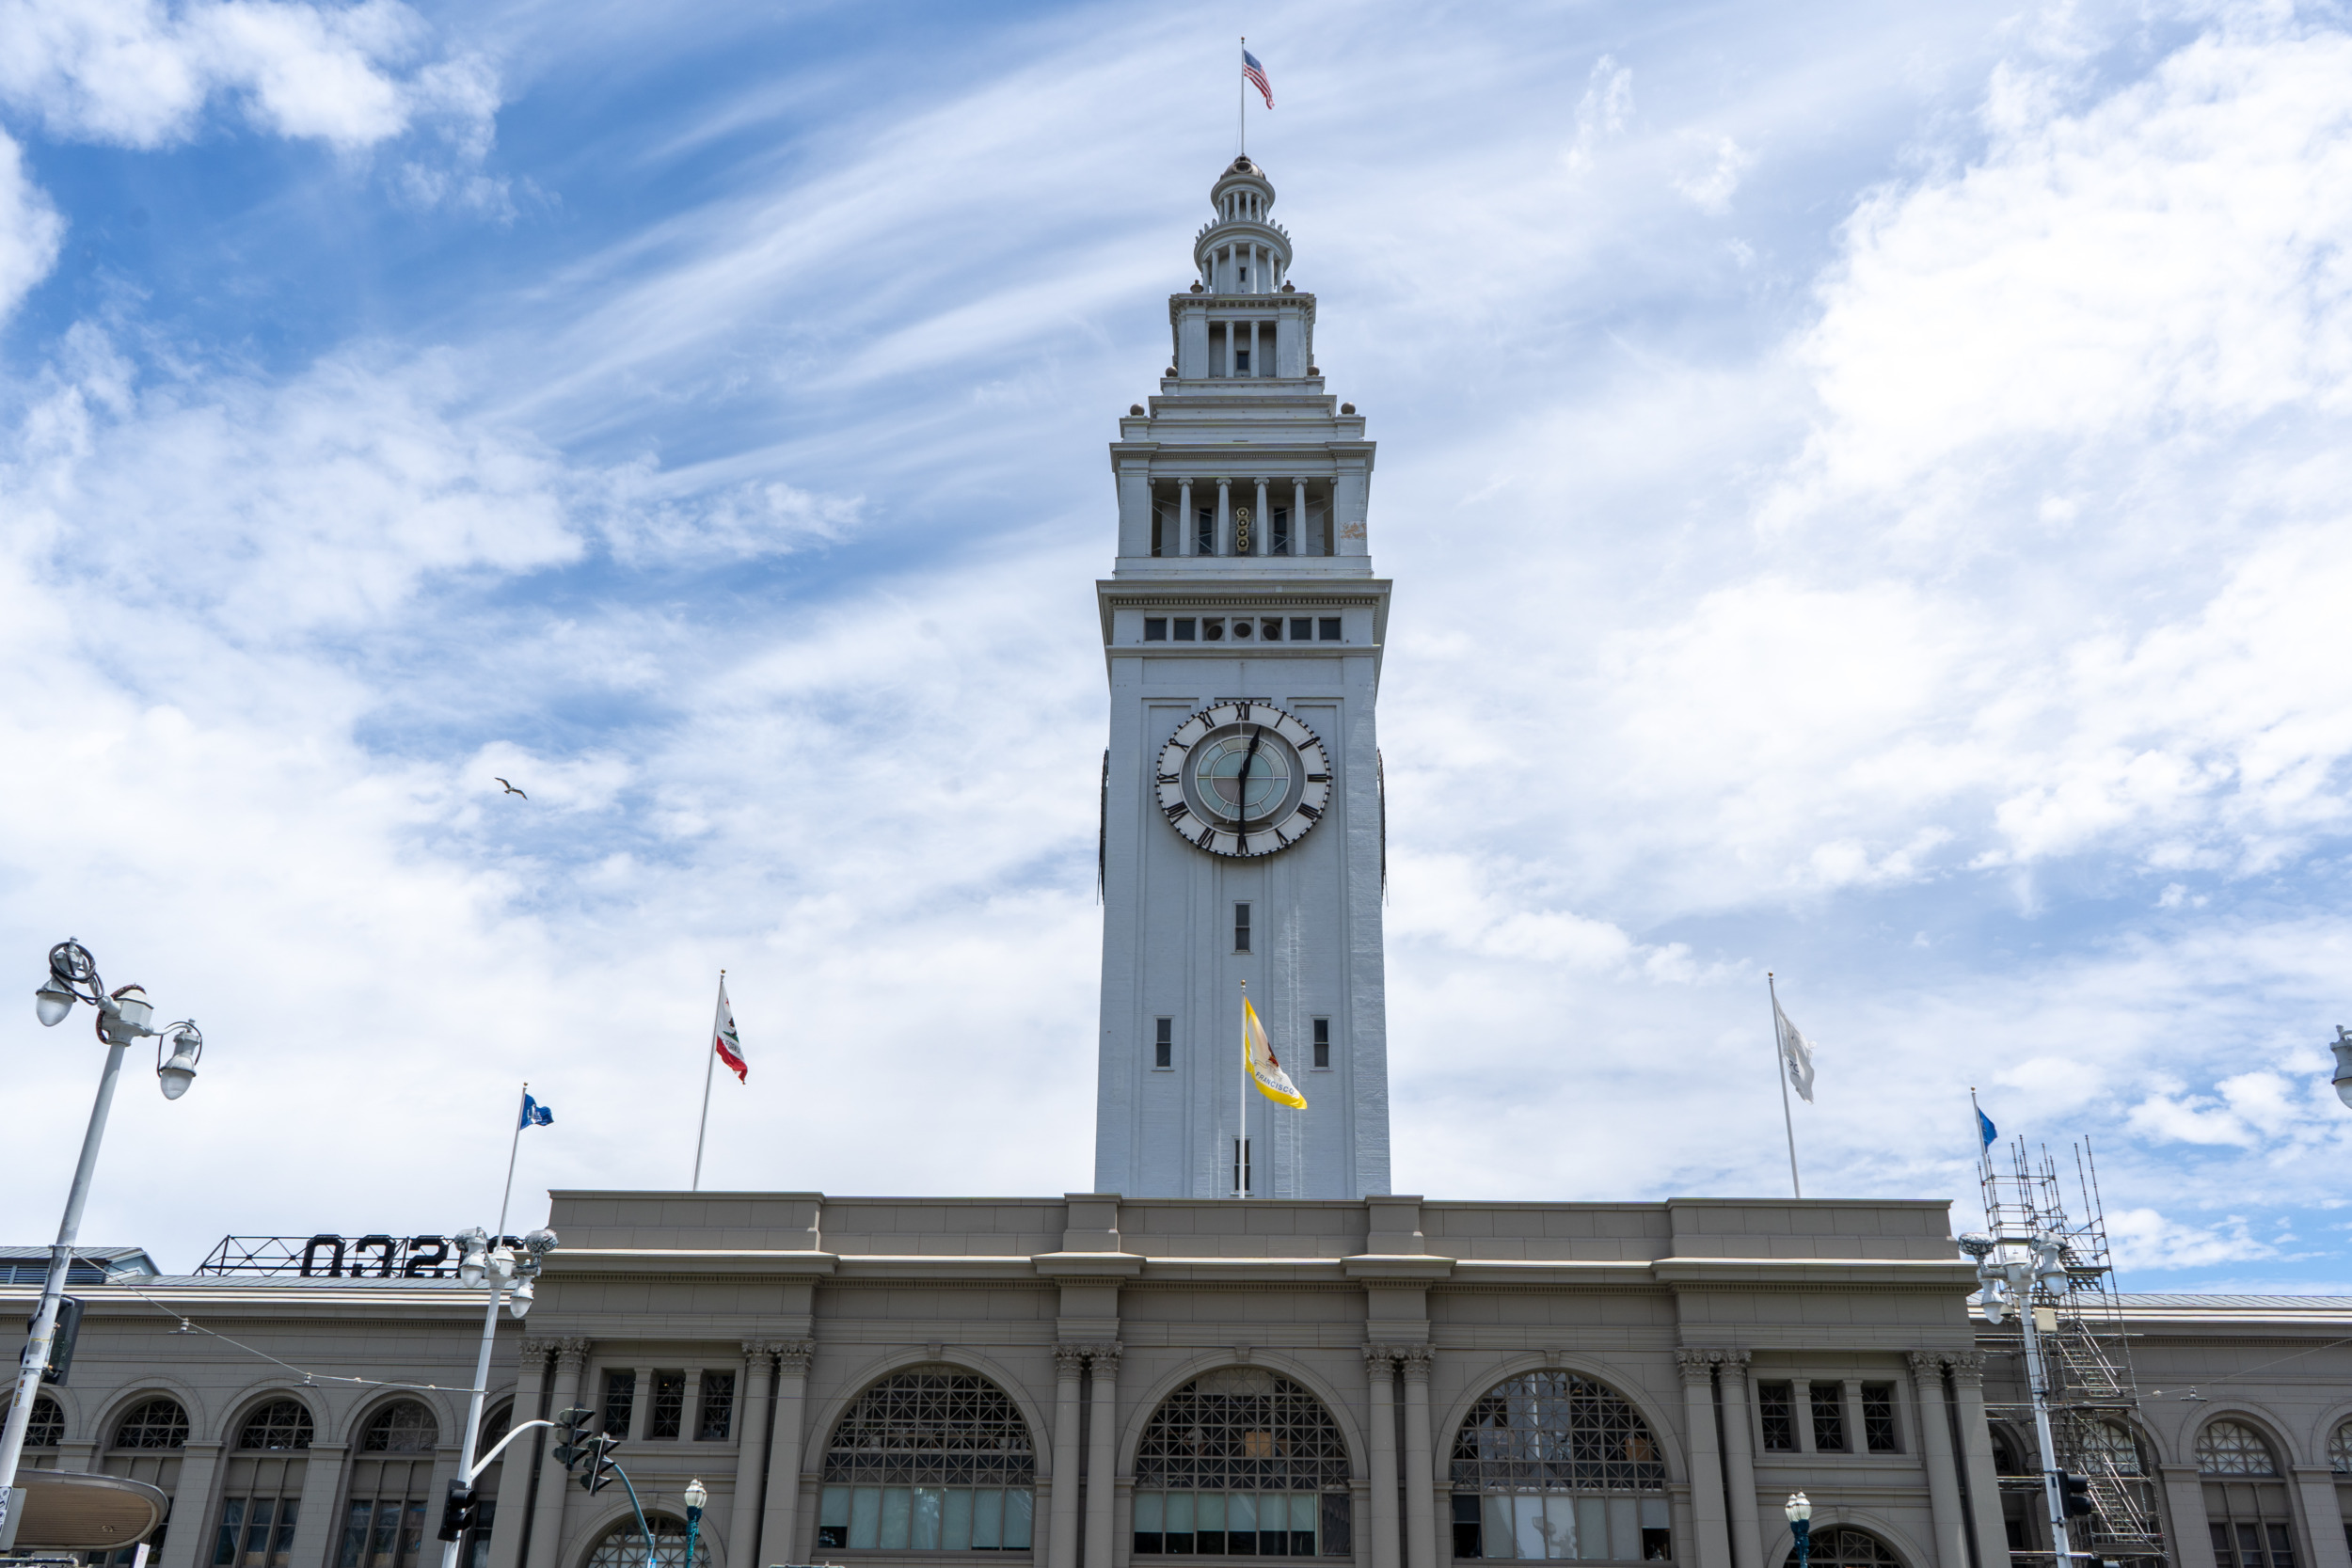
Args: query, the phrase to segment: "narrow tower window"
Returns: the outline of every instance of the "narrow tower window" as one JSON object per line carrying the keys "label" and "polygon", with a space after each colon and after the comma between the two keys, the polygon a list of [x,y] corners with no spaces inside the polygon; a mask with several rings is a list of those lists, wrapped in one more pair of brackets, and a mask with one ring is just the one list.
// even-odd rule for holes
{"label": "narrow tower window", "polygon": [[1216,514],[1213,509],[1200,508],[1196,515],[1196,553],[1201,555],[1213,555],[1216,553]]}
{"label": "narrow tower window", "polygon": [[1172,1068],[1172,1018],[1162,1017],[1155,1019],[1154,1069],[1165,1069]]}
{"label": "narrow tower window", "polygon": [[1312,1022],[1312,1068],[1327,1069],[1330,1067],[1330,1020],[1327,1018],[1314,1018]]}
{"label": "narrow tower window", "polygon": [[1236,1137],[1233,1141],[1233,1189],[1237,1196],[1246,1196],[1251,1192],[1250,1139]]}
{"label": "narrow tower window", "polygon": [[1234,904],[1233,931],[1233,951],[1237,954],[1248,954],[1251,950],[1251,907],[1248,902]]}
{"label": "narrow tower window", "polygon": [[1292,514],[1289,508],[1278,507],[1272,509],[1272,528],[1270,535],[1270,552],[1275,555],[1288,556],[1292,553]]}

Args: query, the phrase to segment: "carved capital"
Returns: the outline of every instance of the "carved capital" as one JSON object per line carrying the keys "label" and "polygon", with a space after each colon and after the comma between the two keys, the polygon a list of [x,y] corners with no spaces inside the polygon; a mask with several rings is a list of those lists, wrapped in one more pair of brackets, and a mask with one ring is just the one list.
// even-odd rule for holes
{"label": "carved capital", "polygon": [[1720,1351],[1693,1348],[1681,1348],[1675,1352],[1677,1366],[1686,1383],[1704,1383],[1711,1380],[1713,1370],[1722,1354]]}
{"label": "carved capital", "polygon": [[1407,1383],[1427,1383],[1434,1356],[1434,1348],[1425,1344],[1410,1344],[1397,1347],[1397,1360]]}
{"label": "carved capital", "polygon": [[1058,1377],[1075,1380],[1083,1371],[1091,1350],[1088,1344],[1073,1342],[1061,1342],[1055,1347],[1054,1354]]}
{"label": "carved capital", "polygon": [[1944,1358],[1951,1369],[1955,1378],[1965,1382],[1981,1383],[1985,1358],[1981,1353],[1972,1352],[1947,1353]]}
{"label": "carved capital", "polygon": [[556,1366],[559,1371],[576,1374],[584,1370],[592,1345],[592,1340],[586,1338],[566,1338],[555,1342]]}
{"label": "carved capital", "polygon": [[1093,1373],[1098,1380],[1116,1380],[1124,1346],[1119,1341],[1110,1341],[1089,1347],[1089,1354]]}
{"label": "carved capital", "polygon": [[1921,1380],[1940,1379],[1946,1357],[1942,1352],[1914,1351],[1907,1354],[1907,1361],[1915,1377]]}
{"label": "carved capital", "polygon": [[1367,1343],[1361,1347],[1368,1369],[1375,1373],[1386,1374],[1392,1371],[1397,1355],[1397,1348],[1388,1344]]}
{"label": "carved capital", "polygon": [[764,1348],[775,1355],[781,1372],[797,1375],[805,1374],[816,1352],[816,1342],[811,1338],[796,1338],[769,1342]]}
{"label": "carved capital", "polygon": [[519,1350],[526,1369],[535,1359],[544,1365],[545,1358],[554,1354],[559,1346],[560,1340],[544,1338],[526,1338],[521,1340]]}

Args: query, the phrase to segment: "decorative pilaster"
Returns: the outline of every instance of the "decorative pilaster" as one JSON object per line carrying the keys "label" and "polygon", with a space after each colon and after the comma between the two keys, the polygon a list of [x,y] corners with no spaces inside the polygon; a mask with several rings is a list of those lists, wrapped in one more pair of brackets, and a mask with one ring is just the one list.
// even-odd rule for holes
{"label": "decorative pilaster", "polygon": [[1698,1349],[1682,1349],[1675,1353],[1684,1384],[1688,1460],[1697,1568],[1730,1568],[1727,1525],[1724,1510],[1724,1482],[1719,1451],[1713,1385],[1715,1364],[1720,1353]]}
{"label": "decorative pilaster", "polygon": [[1192,481],[1188,477],[1179,483],[1178,523],[1179,555],[1188,557],[1196,554],[1197,524],[1192,499]]}
{"label": "decorative pilaster", "polygon": [[649,1421],[650,1409],[654,1397],[654,1369],[647,1367],[634,1369],[634,1381],[628,1429],[626,1439],[633,1444],[643,1444]]}
{"label": "decorative pilaster", "polygon": [[[336,1533],[336,1507],[341,1496],[348,1457],[348,1447],[312,1445],[305,1461],[295,1532],[288,1553],[292,1561],[326,1561],[329,1538]],[[497,1551],[499,1544],[495,1528],[492,1535],[492,1550]]]}
{"label": "decorative pilaster", "polygon": [[1307,491],[1306,481],[1302,476],[1293,479],[1293,497],[1289,535],[1290,550],[1293,557],[1310,554],[1308,546],[1306,498]]}
{"label": "decorative pilaster", "polygon": [[1088,1347],[1092,1379],[1085,1501],[1085,1568],[1110,1568],[1114,1561],[1116,1482],[1116,1392],[1121,1345],[1114,1342]]}
{"label": "decorative pilaster", "polygon": [[[499,1491],[505,1520],[502,1529],[494,1518],[491,1533],[488,1568],[518,1568],[531,1517],[530,1506],[537,1481],[539,1456],[547,1446],[545,1431],[533,1431],[511,1445],[501,1464]],[[528,1420],[542,1418],[548,1364],[561,1341],[544,1338],[526,1338],[521,1341],[516,1391],[511,1410],[510,1425],[518,1426]],[[326,1560],[324,1541],[316,1558],[304,1555],[297,1546],[294,1561]],[[335,1503],[331,1497],[323,1510],[331,1518]]]}
{"label": "decorative pilaster", "polygon": [[1722,1441],[1730,1514],[1726,1524],[1734,1568],[1764,1568],[1759,1501],[1755,1474],[1754,1428],[1750,1412],[1750,1351],[1734,1349],[1718,1352],[1717,1373],[1722,1418]]}
{"label": "decorative pilaster", "polygon": [[1397,1359],[1405,1379],[1406,1446],[1403,1478],[1406,1510],[1406,1568],[1435,1568],[1437,1544],[1434,1505],[1436,1472],[1428,1388],[1433,1349],[1424,1343],[1397,1346]]}
{"label": "decorative pilaster", "polygon": [[803,1415],[806,1374],[817,1347],[812,1338],[765,1342],[760,1348],[776,1359],[775,1413],[766,1504],[760,1534],[765,1558],[731,1557],[731,1560],[748,1563],[771,1559],[785,1563],[807,1557],[798,1541],[798,1522],[804,1445]]}
{"label": "decorative pilaster", "polygon": [[1230,490],[1232,483],[1230,478],[1219,478],[1217,482],[1217,499],[1216,522],[1216,554],[1226,557],[1232,554],[1232,521]]}
{"label": "decorative pilaster", "polygon": [[2291,1466],[2293,1481],[2300,1495],[2305,1517],[2311,1524],[2308,1533],[2314,1568],[2352,1568],[2352,1550],[2348,1550],[2346,1533],[2329,1528],[2341,1519],[2341,1507],[2337,1500],[2336,1479],[2329,1465]]}
{"label": "decorative pilaster", "polygon": [[207,1530],[222,1444],[190,1442],[181,1451],[181,1467],[171,1494],[175,1511],[183,1516],[182,1528],[167,1530],[160,1555],[160,1568],[194,1568],[200,1550],[210,1546]]}
{"label": "decorative pilaster", "polygon": [[767,1409],[774,1355],[768,1344],[743,1340],[733,1424],[739,1453],[726,1548],[731,1562],[760,1563],[761,1486],[767,1454],[768,1433]]}
{"label": "decorative pilaster", "polygon": [[[1270,555],[1271,515],[1268,509],[1269,480],[1262,476],[1256,480],[1255,516],[1257,520],[1252,554],[1262,557]],[[1253,368],[1259,362],[1253,353]]]}
{"label": "decorative pilaster", "polygon": [[1088,1355],[1088,1346],[1065,1342],[1056,1347],[1057,1388],[1054,1430],[1051,1436],[1053,1456],[1049,1505],[1048,1554],[1045,1568],[1076,1568],[1079,1539],[1080,1455],[1079,1430],[1081,1423],[1080,1382]]}
{"label": "decorative pilaster", "polygon": [[[543,1460],[535,1467],[537,1479],[530,1516],[530,1536],[524,1551],[528,1568],[555,1568],[559,1556],[563,1514],[569,1476],[560,1467]],[[555,1374],[549,1409],[550,1415],[580,1404],[580,1381],[593,1342],[586,1338],[556,1340],[554,1354]]]}
{"label": "decorative pilaster", "polygon": [[[1974,1522],[1978,1560],[1982,1568],[1998,1568],[2007,1561],[2008,1542],[1982,1392],[1984,1356],[1977,1352],[1948,1353],[1943,1357],[1949,1370],[1962,1436],[1959,1461],[1966,1481],[1968,1511]],[[2173,1542],[2177,1552],[2185,1546],[2190,1554],[2204,1537],[2201,1530],[2191,1542]],[[2194,1556],[2185,1555],[2176,1560],[2184,1565],[2194,1563]]]}
{"label": "decorative pilaster", "polygon": [[1920,1447],[1928,1478],[1936,1561],[1940,1568],[1973,1568],[1950,1430],[1950,1412],[1945,1390],[1943,1356],[1935,1353],[1913,1352],[1908,1355],[1920,1427]]}
{"label": "decorative pilaster", "polygon": [[1363,1350],[1367,1367],[1369,1402],[1370,1496],[1370,1539],[1369,1568],[1399,1568],[1398,1490],[1394,1369],[1394,1354],[1389,1346],[1366,1345]]}

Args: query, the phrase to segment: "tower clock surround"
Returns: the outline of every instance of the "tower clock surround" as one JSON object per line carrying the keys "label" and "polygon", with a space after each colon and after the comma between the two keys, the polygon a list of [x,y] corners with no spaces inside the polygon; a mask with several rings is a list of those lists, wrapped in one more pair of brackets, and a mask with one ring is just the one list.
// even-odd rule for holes
{"label": "tower clock surround", "polygon": [[[1173,362],[1155,394],[1123,417],[1110,452],[1118,506],[1117,559],[1096,589],[1112,705],[1102,809],[1104,911],[1095,1187],[1133,1197],[1359,1198],[1390,1191],[1381,880],[1383,830],[1375,706],[1391,587],[1371,562],[1367,503],[1375,453],[1361,416],[1327,392],[1311,345],[1318,300],[1294,279],[1291,235],[1270,217],[1276,193],[1263,166],[1244,157],[1220,169],[1210,193],[1214,217],[1194,238],[1192,277],[1168,301]],[[1239,1077],[1243,983],[1277,1051],[1309,1104],[1302,1112],[1243,1094]]]}

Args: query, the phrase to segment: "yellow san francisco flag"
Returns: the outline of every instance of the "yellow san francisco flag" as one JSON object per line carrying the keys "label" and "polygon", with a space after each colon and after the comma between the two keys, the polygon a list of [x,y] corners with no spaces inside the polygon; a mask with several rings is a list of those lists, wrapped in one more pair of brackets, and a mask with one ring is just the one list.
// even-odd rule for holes
{"label": "yellow san francisco flag", "polygon": [[1307,1108],[1307,1101],[1281,1068],[1261,1022],[1245,993],[1243,1000],[1243,1039],[1246,1073],[1264,1097],[1279,1103],[1302,1110]]}

